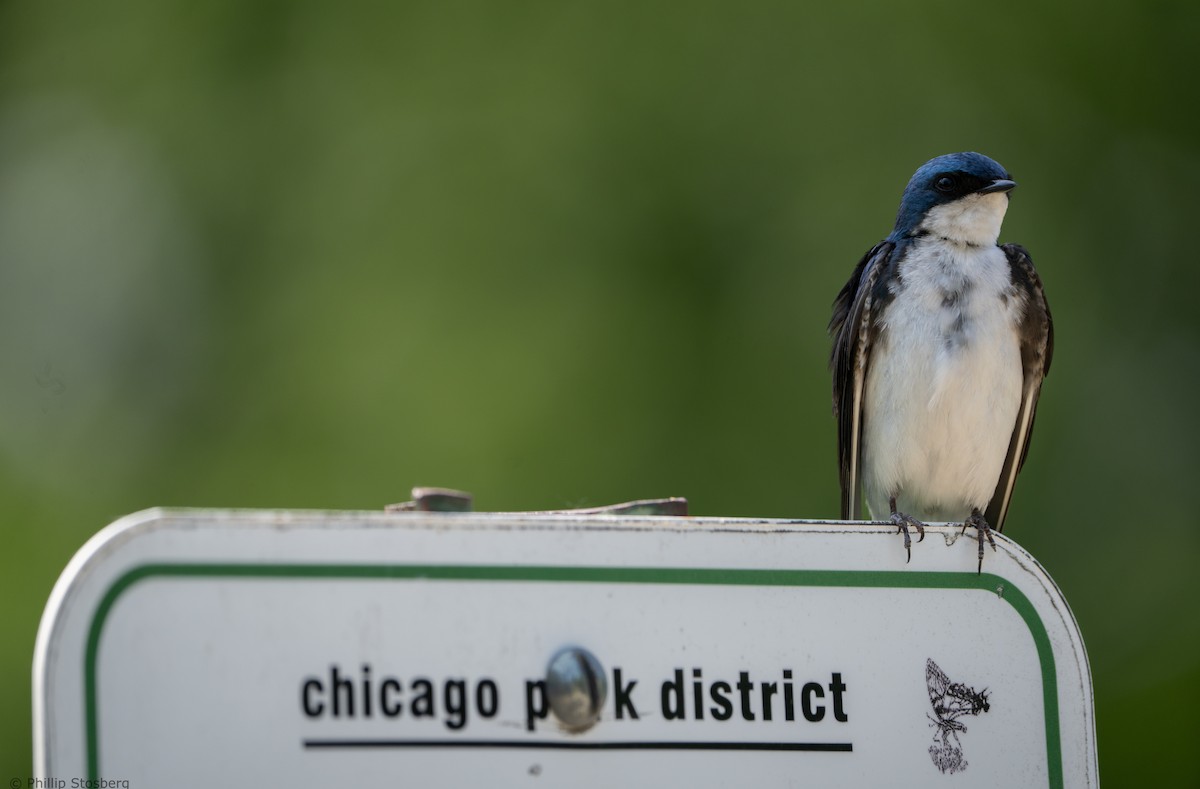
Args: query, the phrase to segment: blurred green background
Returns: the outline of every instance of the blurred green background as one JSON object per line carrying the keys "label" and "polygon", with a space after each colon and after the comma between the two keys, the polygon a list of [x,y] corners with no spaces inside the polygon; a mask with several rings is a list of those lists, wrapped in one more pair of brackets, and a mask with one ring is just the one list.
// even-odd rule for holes
{"label": "blurred green background", "polygon": [[1056,316],[1056,357],[1007,533],[1039,557],[1069,598],[1087,643],[1095,683],[1101,774],[1107,785],[1199,785],[1194,749],[1200,693],[1200,621],[1193,600],[1200,540],[1192,486],[1200,476],[1196,221],[1200,138],[1195,99],[1200,8],[1196,3],[800,3],[174,2],[8,2],[0,3],[0,589],[0,777],[27,774],[30,762],[30,665],[37,620],[56,576],[85,538],[120,515],[150,506],[380,508],[422,483],[470,489],[480,509],[557,508],[673,494],[690,497],[693,514],[832,518],[838,507],[825,328],[832,299],[863,252],[890,230],[902,186],[918,164],[939,153],[976,149],[997,158],[1020,182],[1002,236],[1032,250]]}

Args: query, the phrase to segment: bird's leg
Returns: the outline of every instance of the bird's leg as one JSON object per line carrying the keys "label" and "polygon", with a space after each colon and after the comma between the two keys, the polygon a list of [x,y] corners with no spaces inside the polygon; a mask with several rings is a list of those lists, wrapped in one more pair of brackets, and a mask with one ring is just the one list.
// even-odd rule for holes
{"label": "bird's leg", "polygon": [[978,508],[973,508],[969,517],[964,521],[962,531],[964,535],[967,527],[972,526],[977,529],[978,545],[978,563],[977,572],[981,574],[982,561],[984,554],[984,538],[989,543],[995,552],[996,546],[992,534],[992,530],[986,519]]}
{"label": "bird's leg", "polygon": [[904,544],[907,554],[906,563],[911,561],[911,541],[909,529],[914,527],[920,536],[918,542],[923,540],[925,535],[924,524],[920,521],[906,514],[897,511],[896,497],[892,495],[889,499],[890,516],[891,522],[898,526],[898,533],[904,533]]}

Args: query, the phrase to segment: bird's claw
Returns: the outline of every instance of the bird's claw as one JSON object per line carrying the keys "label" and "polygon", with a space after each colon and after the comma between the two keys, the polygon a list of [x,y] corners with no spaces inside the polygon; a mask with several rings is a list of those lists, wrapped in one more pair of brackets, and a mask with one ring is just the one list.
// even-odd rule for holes
{"label": "bird's claw", "polygon": [[977,531],[978,555],[977,573],[981,573],[984,554],[984,542],[985,538],[995,552],[997,550],[991,528],[986,519],[978,509],[974,509],[971,514],[964,522],[961,533],[965,534],[967,527],[975,527]]}
{"label": "bird's claw", "polygon": [[925,534],[925,524],[922,522],[906,514],[893,510],[890,517],[892,523],[897,526],[897,533],[902,533],[904,537],[904,545],[907,554],[906,563],[911,562],[911,546],[912,542],[910,534],[910,528],[915,529],[919,535],[918,542],[923,541]]}

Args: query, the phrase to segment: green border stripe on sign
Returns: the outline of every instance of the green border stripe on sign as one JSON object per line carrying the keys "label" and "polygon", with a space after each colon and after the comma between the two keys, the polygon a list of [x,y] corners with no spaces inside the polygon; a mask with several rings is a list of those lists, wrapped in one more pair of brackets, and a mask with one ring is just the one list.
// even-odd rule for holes
{"label": "green border stripe on sign", "polygon": [[995,574],[933,572],[679,568],[341,564],[156,563],[135,567],[114,580],[98,604],[88,633],[84,664],[85,726],[88,775],[91,780],[99,781],[97,661],[102,630],[114,604],[132,585],[149,578],[225,578],[480,581],[705,585],[946,589],[977,590],[997,594],[1013,607],[1029,628],[1036,647],[1042,670],[1048,776],[1051,789],[1063,788],[1056,668],[1048,632],[1028,597],[1008,580]]}

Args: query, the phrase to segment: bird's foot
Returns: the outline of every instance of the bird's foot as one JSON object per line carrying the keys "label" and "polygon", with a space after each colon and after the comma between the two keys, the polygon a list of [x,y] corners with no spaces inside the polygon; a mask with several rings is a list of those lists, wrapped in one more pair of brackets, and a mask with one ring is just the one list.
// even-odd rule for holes
{"label": "bird's foot", "polygon": [[977,573],[981,573],[985,538],[995,552],[996,545],[992,535],[992,530],[986,519],[976,507],[963,523],[962,534],[969,527],[975,527],[977,531],[978,551],[978,560]]}
{"label": "bird's foot", "polygon": [[925,524],[909,515],[898,511],[894,497],[889,499],[890,515],[891,522],[896,525],[899,533],[903,533],[904,539],[904,545],[907,554],[906,563],[911,561],[911,542],[910,529],[915,529],[919,535],[918,543],[925,538]]}

